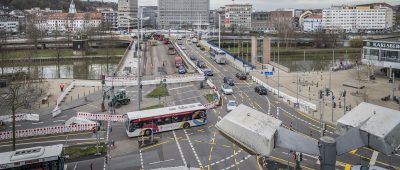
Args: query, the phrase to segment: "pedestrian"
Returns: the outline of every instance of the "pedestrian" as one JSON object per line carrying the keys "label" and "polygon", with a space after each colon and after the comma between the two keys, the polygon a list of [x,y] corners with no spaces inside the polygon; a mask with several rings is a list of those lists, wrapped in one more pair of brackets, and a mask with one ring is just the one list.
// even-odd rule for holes
{"label": "pedestrian", "polygon": [[275,68],[273,66],[272,71],[273,72],[275,72]]}
{"label": "pedestrian", "polygon": [[90,165],[90,170],[93,170],[93,161]]}
{"label": "pedestrian", "polygon": [[64,88],[64,84],[62,83],[60,83],[60,86],[59,84],[61,92],[63,92]]}

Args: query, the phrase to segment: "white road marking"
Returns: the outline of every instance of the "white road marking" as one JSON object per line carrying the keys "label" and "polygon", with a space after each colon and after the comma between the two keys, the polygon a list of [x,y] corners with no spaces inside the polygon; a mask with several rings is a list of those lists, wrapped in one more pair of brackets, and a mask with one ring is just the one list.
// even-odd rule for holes
{"label": "white road marking", "polygon": [[[36,142],[22,143],[18,143],[15,145],[26,145],[35,144],[50,143],[64,142],[67,141],[67,140],[54,140],[50,141],[44,141]],[[68,142],[79,141],[86,141],[91,140],[95,141],[97,139],[95,138],[86,138],[82,139],[69,139],[68,138]],[[0,147],[7,147],[13,145],[11,144],[7,145],[0,145]],[[100,140],[102,140],[105,138],[100,138]]]}
{"label": "white road marking", "polygon": [[65,120],[57,120],[53,121],[54,123],[59,122],[65,122]]}
{"label": "white road marking", "polygon": [[143,161],[142,150],[140,149],[139,151],[141,164],[141,169],[144,169],[144,165]]}
{"label": "white road marking", "polygon": [[[22,126],[19,124],[14,125],[17,127],[18,127]],[[11,128],[12,128],[12,126],[8,126]]]}
{"label": "white road marking", "polygon": [[236,165],[238,165],[246,160],[251,157],[251,155],[247,155],[245,158],[240,161],[235,163],[224,169],[221,170],[227,170],[234,167]]}
{"label": "white road marking", "polygon": [[[166,162],[172,161],[175,159],[168,159],[170,160],[158,161],[150,163],[149,164],[149,165],[161,163]],[[142,168],[143,168],[143,167],[142,166]]]}
{"label": "white road marking", "polygon": [[375,151],[374,150],[370,160],[369,165],[374,166],[376,162],[379,152]]}
{"label": "white road marking", "polygon": [[187,167],[187,164],[180,145],[179,143],[179,139],[178,141],[175,131],[173,131],[173,133],[177,146],[183,162],[185,167]]}
{"label": "white road marking", "polygon": [[206,165],[209,166],[213,166],[222,162],[226,161],[230,159],[241,152],[243,150],[239,150],[239,151],[223,159],[210,164],[211,165]]}
{"label": "white road marking", "polygon": [[190,87],[194,85],[192,84],[190,85],[178,87],[168,89],[170,90],[174,90],[183,88],[188,87]]}
{"label": "white road marking", "polygon": [[193,146],[193,145],[190,139],[188,134],[187,133],[185,129],[184,132],[191,148],[193,152],[200,167],[202,167],[202,164],[194,147]]}
{"label": "white road marking", "polygon": [[36,122],[32,123],[33,125],[40,124],[44,123],[45,122]]}
{"label": "white road marking", "polygon": [[74,170],[76,170],[77,166],[78,163],[75,163]]}

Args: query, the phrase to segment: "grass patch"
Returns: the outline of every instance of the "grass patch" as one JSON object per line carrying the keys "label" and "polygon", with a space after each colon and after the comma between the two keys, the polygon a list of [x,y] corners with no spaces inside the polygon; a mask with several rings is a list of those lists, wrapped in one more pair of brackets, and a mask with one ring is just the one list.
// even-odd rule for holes
{"label": "grass patch", "polygon": [[152,109],[161,108],[165,106],[161,104],[156,104],[158,105],[154,105],[142,108],[141,110],[148,110]]}
{"label": "grass patch", "polygon": [[[30,55],[33,58],[56,58],[59,53],[60,58],[61,57],[66,57],[73,56],[73,50],[71,49],[47,49],[43,50],[37,50],[36,54],[34,50],[10,50],[6,51],[2,54],[0,54],[0,58],[9,59],[14,59],[29,58]],[[87,55],[107,55],[108,52],[108,55],[123,55],[125,52],[126,48],[119,47],[117,48],[112,49],[102,48],[92,49],[92,53]]]}
{"label": "grass patch", "polygon": [[169,96],[169,94],[168,90],[165,85],[159,85],[154,89],[150,92],[150,93],[146,95],[146,97],[151,98],[155,98]]}
{"label": "grass patch", "polygon": [[208,102],[210,102],[214,101],[217,95],[216,93],[208,93],[204,95],[204,96]]}
{"label": "grass patch", "polygon": [[[65,148],[65,154],[68,155],[69,155],[69,159],[74,159],[87,156],[94,155],[96,152],[96,146],[80,147],[76,146],[74,147],[69,147]],[[99,147],[99,152],[102,154],[106,153],[106,145],[104,144],[100,144]]]}

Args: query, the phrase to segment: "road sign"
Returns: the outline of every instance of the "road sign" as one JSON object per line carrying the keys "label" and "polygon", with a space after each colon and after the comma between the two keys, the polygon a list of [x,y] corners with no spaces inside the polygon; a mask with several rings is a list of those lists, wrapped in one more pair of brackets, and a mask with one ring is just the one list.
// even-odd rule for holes
{"label": "road sign", "polygon": [[261,74],[268,76],[268,75],[271,76],[273,75],[273,72],[269,72],[265,71],[267,72],[261,72]]}

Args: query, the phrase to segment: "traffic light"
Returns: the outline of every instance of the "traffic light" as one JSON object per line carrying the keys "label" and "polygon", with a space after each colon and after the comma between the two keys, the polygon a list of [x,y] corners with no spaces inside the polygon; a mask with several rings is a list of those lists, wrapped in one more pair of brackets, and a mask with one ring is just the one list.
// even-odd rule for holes
{"label": "traffic light", "polygon": [[319,92],[319,98],[322,99],[324,95],[324,93],[321,89]]}
{"label": "traffic light", "polygon": [[342,97],[345,97],[346,95],[346,90],[343,90],[342,93]]}
{"label": "traffic light", "polygon": [[328,96],[330,95],[330,90],[331,89],[327,88],[325,90],[325,95]]}

